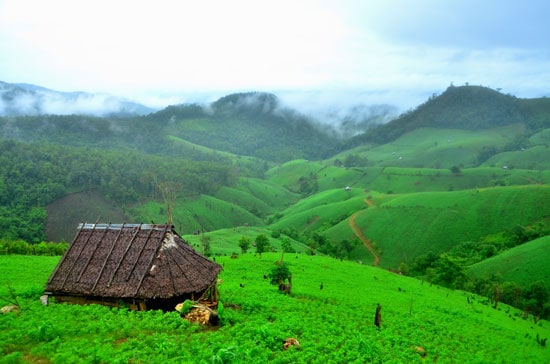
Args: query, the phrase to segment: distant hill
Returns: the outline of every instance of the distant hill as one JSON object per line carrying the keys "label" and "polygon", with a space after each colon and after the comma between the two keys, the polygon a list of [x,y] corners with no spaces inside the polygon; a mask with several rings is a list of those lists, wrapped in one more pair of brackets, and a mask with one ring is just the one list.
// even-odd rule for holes
{"label": "distant hill", "polygon": [[[180,104],[144,116],[106,117],[83,115],[0,116],[0,207],[0,230],[5,235],[40,241],[45,221],[61,227],[55,216],[67,221],[71,232],[75,221],[106,216],[111,204],[118,206],[117,212],[134,221],[164,221],[166,214],[165,191],[171,191],[173,217],[189,231],[227,228],[241,224],[295,229],[299,232],[330,235],[335,241],[355,238],[345,220],[365,205],[362,197],[330,206],[323,192],[333,189],[347,197],[364,190],[367,196],[423,192],[448,192],[489,187],[548,183],[548,151],[550,110],[546,99],[519,99],[482,87],[469,86],[450,88],[402,117],[353,139],[346,138],[333,128],[284,105],[275,94],[256,92],[229,94],[209,104]],[[320,202],[306,212],[292,209],[295,202],[308,197]],[[45,92],[41,87],[17,84],[11,91],[36,93]],[[350,125],[361,125],[377,113],[369,114],[367,109],[357,108],[366,118],[350,119]],[[400,135],[389,143],[367,142],[360,138],[377,134],[384,140]],[[373,236],[383,248],[390,233],[382,229]],[[90,203],[99,208],[86,216],[76,210]],[[402,211],[413,225],[419,220],[408,210],[395,207],[390,211]],[[383,256],[382,265],[394,266],[402,261]],[[78,212],[74,222],[64,210],[66,206]],[[88,200],[78,193],[91,190],[98,192]],[[449,240],[445,248],[462,241],[460,236]],[[47,236],[58,237],[49,224]],[[358,215],[357,224],[371,222]],[[344,192],[346,185],[354,189],[352,193]],[[378,230],[369,227],[366,236]],[[382,107],[379,116],[390,110]],[[419,241],[428,241],[419,235]]]}
{"label": "distant hill", "polygon": [[[23,88],[10,86],[1,96],[12,101],[2,108],[8,116],[0,117],[0,138],[15,139],[29,143],[51,143],[73,146],[87,146],[112,149],[129,148],[160,155],[181,156],[181,143],[175,143],[175,138],[218,151],[244,156],[254,156],[268,161],[281,162],[298,158],[313,159],[328,158],[342,148],[342,141],[330,127],[322,125],[294,110],[283,107],[275,95],[262,93],[248,93],[228,95],[209,105],[187,104],[170,106],[160,111],[143,116],[124,116],[120,114],[108,116],[78,115],[39,114],[44,111],[39,96],[41,88],[29,88],[29,92]],[[26,108],[28,115],[19,115],[22,109],[11,109],[14,104],[25,98],[30,100]],[[83,97],[79,94],[71,97],[78,99]],[[197,154],[192,151],[192,159]]]}
{"label": "distant hill", "polygon": [[329,157],[342,148],[342,144],[335,131],[296,111],[283,106],[275,95],[261,92],[229,94],[208,105],[188,104],[171,106],[144,118],[153,121],[158,125],[167,127],[166,132],[172,135],[203,146],[240,155],[247,155],[278,162],[282,162],[294,159],[323,159]]}
{"label": "distant hill", "polygon": [[514,124],[522,124],[528,133],[534,132],[550,125],[550,99],[521,99],[481,86],[451,86],[439,96],[434,96],[417,108],[402,115],[398,118],[388,123],[366,131],[363,135],[356,137],[353,144],[358,145],[367,142],[382,144],[392,141],[404,134],[420,128],[441,128],[475,130],[489,129]]}
{"label": "distant hill", "polygon": [[0,116],[11,116],[34,115],[50,114],[63,115],[75,114],[101,116],[120,116],[143,115],[153,112],[154,110],[143,105],[121,98],[105,94],[97,94],[85,92],[65,92],[57,91],[35,85],[21,83],[13,84],[0,81]]}

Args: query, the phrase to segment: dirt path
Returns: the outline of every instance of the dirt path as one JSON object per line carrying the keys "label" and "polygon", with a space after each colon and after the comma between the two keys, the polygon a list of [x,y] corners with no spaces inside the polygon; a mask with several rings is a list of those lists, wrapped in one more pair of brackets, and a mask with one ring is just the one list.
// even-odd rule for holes
{"label": "dirt path", "polygon": [[[372,265],[377,266],[380,260],[379,256],[377,255],[371,242],[368,238],[364,236],[361,230],[357,225],[355,221],[357,217],[362,211],[359,211],[352,215],[349,221],[349,224],[355,235],[362,241],[365,246],[373,256],[374,258]],[[374,204],[372,200],[365,199],[365,201],[369,206],[373,206]]]}

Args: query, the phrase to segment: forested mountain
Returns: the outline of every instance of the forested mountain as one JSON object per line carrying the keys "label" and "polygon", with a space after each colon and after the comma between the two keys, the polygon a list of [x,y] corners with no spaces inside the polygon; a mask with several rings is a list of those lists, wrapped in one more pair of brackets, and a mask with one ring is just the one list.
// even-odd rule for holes
{"label": "forested mountain", "polygon": [[277,97],[272,94],[254,92],[228,95],[211,104],[202,107],[198,105],[184,105],[172,106],[144,118],[157,124],[154,125],[167,128],[165,133],[214,149],[241,155],[253,156],[271,161],[282,162],[294,159],[323,159],[331,156],[342,148],[342,142],[336,135],[334,130],[315,121],[291,109],[283,107]]}
{"label": "forested mountain", "polygon": [[335,135],[333,131],[294,111],[280,107],[274,95],[258,93],[229,95],[210,105],[187,104],[172,106],[147,116],[127,118],[99,117],[76,115],[49,115],[6,117],[0,118],[1,137],[29,142],[54,143],[73,146],[86,146],[116,149],[123,148],[132,148],[148,153],[164,155],[180,156],[180,148],[174,145],[174,138],[179,138],[192,143],[235,154],[253,156],[272,161],[281,162],[299,158],[312,159],[321,159],[329,157],[341,148],[341,142]]}
{"label": "forested mountain", "polygon": [[413,110],[386,124],[366,131],[363,135],[357,136],[353,142],[356,146],[366,142],[381,144],[389,142],[408,132],[421,128],[429,127],[434,128],[449,128],[469,130],[479,130],[514,124],[523,124],[527,135],[549,126],[550,106],[550,99],[521,99],[481,86],[451,86],[439,96],[434,95],[427,101]]}

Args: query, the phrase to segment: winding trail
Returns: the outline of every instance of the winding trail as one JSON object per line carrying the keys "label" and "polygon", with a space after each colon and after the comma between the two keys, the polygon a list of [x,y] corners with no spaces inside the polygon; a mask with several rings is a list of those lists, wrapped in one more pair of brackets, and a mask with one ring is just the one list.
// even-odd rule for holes
{"label": "winding trail", "polygon": [[[355,221],[357,217],[362,211],[358,211],[352,215],[349,221],[349,224],[355,235],[362,241],[365,246],[373,256],[374,258],[372,265],[377,266],[380,260],[379,256],[376,253],[372,243],[368,238],[364,236],[361,230],[357,225]],[[365,203],[370,207],[374,206],[374,201],[367,199],[365,199]]]}

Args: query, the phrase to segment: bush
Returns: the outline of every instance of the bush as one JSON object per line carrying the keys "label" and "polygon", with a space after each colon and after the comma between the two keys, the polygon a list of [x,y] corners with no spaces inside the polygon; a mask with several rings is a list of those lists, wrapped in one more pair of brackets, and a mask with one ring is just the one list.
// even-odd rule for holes
{"label": "bush", "polygon": [[10,255],[14,254],[21,255],[33,255],[52,256],[56,256],[63,255],[67,249],[69,244],[67,243],[42,242],[38,244],[30,244],[22,240],[18,240],[10,241],[2,240],[0,243],[0,255]]}

